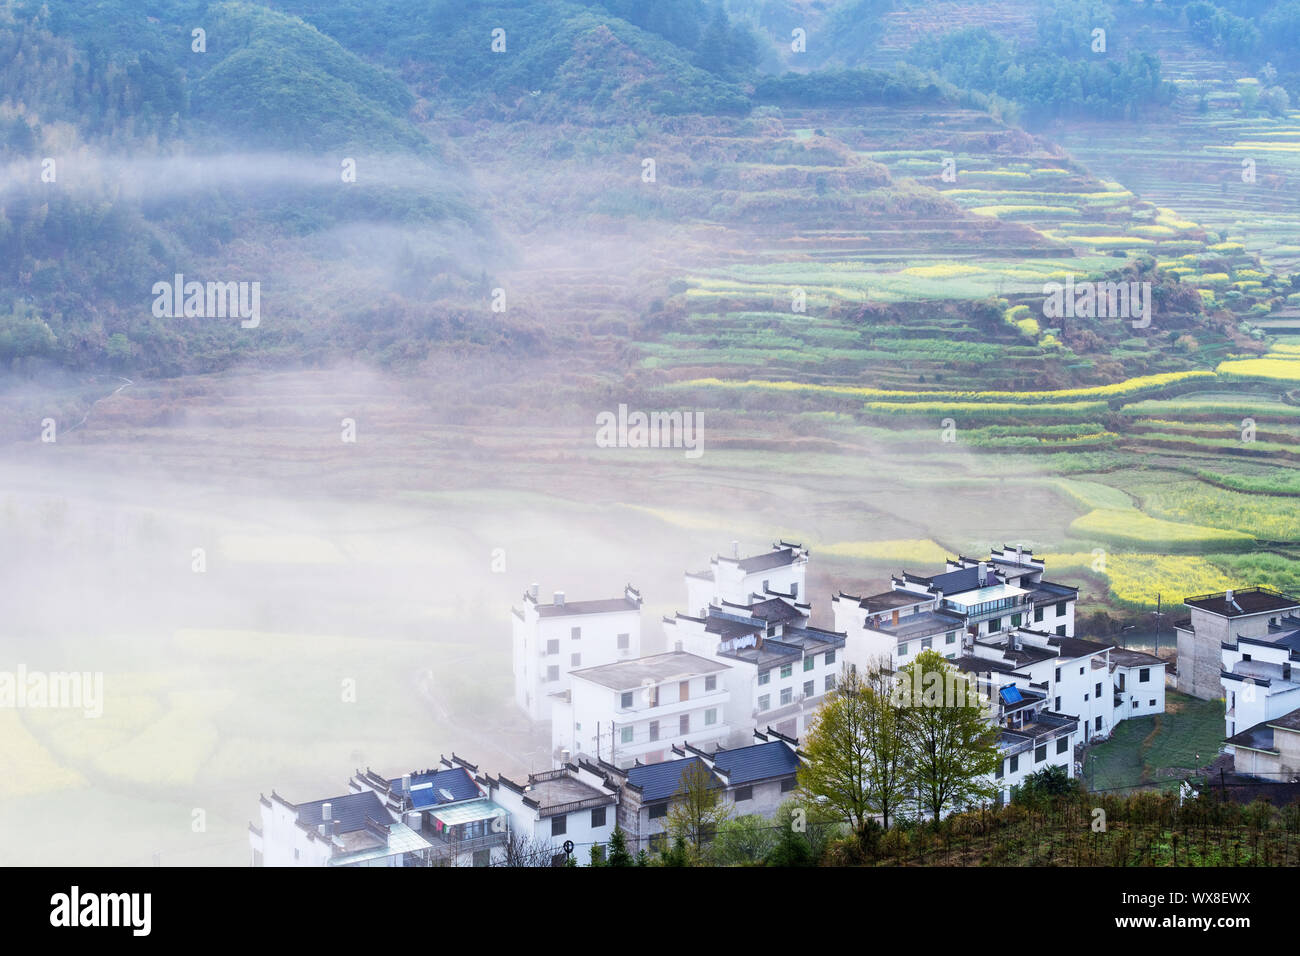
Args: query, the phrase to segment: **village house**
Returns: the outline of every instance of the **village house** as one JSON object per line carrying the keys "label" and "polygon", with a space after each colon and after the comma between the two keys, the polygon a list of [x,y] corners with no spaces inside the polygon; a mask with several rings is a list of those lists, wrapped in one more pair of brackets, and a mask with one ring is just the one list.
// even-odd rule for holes
{"label": "village house", "polygon": [[1239,730],[1267,722],[1300,707],[1300,620],[1288,616],[1277,625],[1271,625],[1265,637],[1238,636],[1235,640],[1224,642],[1221,647],[1221,684],[1225,705],[1225,737],[1233,737]]}
{"label": "village house", "polygon": [[639,657],[641,644],[640,613],[642,601],[640,593],[628,584],[622,597],[608,599],[568,602],[564,592],[555,592],[552,603],[539,603],[538,586],[534,584],[524,593],[522,607],[512,609],[513,664],[516,704],[534,721],[550,721],[555,694],[570,689],[570,673],[578,669]]}
{"label": "village house", "polygon": [[391,867],[428,865],[435,849],[426,837],[391,817],[374,791],[354,792],[295,805],[273,791],[270,797],[260,796],[260,826],[248,826],[252,866],[316,866]]}
{"label": "village house", "polygon": [[361,793],[370,792],[379,798],[391,819],[401,821],[429,844],[428,865],[483,866],[497,865],[503,861],[509,830],[509,816],[506,810],[489,798],[484,782],[477,779],[477,768],[453,753],[451,759],[442,757],[438,768],[410,772],[398,778],[387,778],[368,769],[355,775],[350,782],[352,789]]}
{"label": "village house", "polygon": [[836,630],[846,634],[846,661],[863,670],[881,667],[892,670],[910,663],[922,650],[932,650],[952,660],[968,652],[974,641],[1021,627],[1072,638],[1078,589],[1044,580],[1045,563],[1026,549],[1005,547],[991,551],[989,559],[949,558],[943,572],[926,578],[906,572],[892,578],[889,591],[863,597],[839,593],[831,598]]}
{"label": "village house", "polygon": [[1288,632],[1283,621],[1300,613],[1300,601],[1284,593],[1265,587],[1253,587],[1188,597],[1183,600],[1191,616],[1175,624],[1177,643],[1177,690],[1203,700],[1219,699],[1225,692],[1222,646],[1226,644],[1236,644],[1241,637],[1269,641]]}
{"label": "village house", "polygon": [[755,814],[769,818],[796,787],[797,772],[803,758],[797,748],[797,741],[769,729],[765,732],[754,731],[752,745],[709,752],[687,745],[671,748],[671,758],[659,763],[622,769],[603,764],[599,765],[622,790],[617,823],[626,832],[628,849],[634,853],[642,848],[652,852],[664,847],[668,829],[670,808],[684,790],[684,779],[698,768],[708,776],[708,788],[718,791],[720,801],[729,804],[734,815]]}
{"label": "village house", "polygon": [[1110,668],[1112,676],[1114,713],[1111,722],[1112,727],[1125,719],[1146,716],[1165,712],[1166,662],[1153,654],[1117,647],[1110,650]]}
{"label": "village house", "polygon": [[817,708],[835,684],[843,664],[844,634],[810,626],[811,605],[799,598],[806,593],[805,578],[809,552],[799,545],[778,540],[766,553],[741,558],[738,544],[733,542],[732,557],[713,557],[709,571],[686,574],[688,613],[679,613],[663,620],[667,645],[726,665],[731,747],[744,743],[753,728],[765,724],[792,738],[805,733]]}
{"label": "village house", "polygon": [[1248,727],[1226,740],[1226,750],[1233,756],[1236,773],[1259,778],[1267,782],[1282,784],[1300,782],[1300,708]]}
{"label": "village house", "polygon": [[702,747],[727,741],[733,731],[728,712],[730,697],[726,672],[731,668],[717,660],[679,651],[671,652],[572,671],[570,689],[555,695],[552,719],[553,758],[560,767],[579,757],[604,760],[619,767],[631,767],[635,762],[654,763],[666,758],[670,740],[681,739]]}
{"label": "village house", "polygon": [[574,847],[573,857],[578,866],[590,863],[590,847],[597,846],[602,856],[617,822],[619,790],[599,766],[582,761],[552,770],[529,775],[525,783],[519,784],[503,776],[486,778],[489,796],[509,813],[511,838],[517,841],[512,851],[535,865],[537,855],[544,855],[552,865],[562,865],[565,859],[564,843],[571,842]]}
{"label": "village house", "polygon": [[779,541],[766,552],[741,558],[739,542],[733,542],[731,556],[717,555],[711,559],[709,568],[703,571],[686,573],[687,609],[693,616],[706,617],[708,607],[726,602],[743,606],[772,597],[785,597],[793,604],[806,594],[806,568],[809,552],[800,545]]}

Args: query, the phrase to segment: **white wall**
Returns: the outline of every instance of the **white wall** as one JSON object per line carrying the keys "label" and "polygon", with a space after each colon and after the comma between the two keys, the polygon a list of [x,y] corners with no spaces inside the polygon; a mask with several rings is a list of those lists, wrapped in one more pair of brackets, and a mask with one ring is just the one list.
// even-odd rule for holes
{"label": "white wall", "polygon": [[[553,700],[549,695],[571,688],[569,673],[573,670],[641,656],[640,609],[589,614],[539,616],[531,602],[524,601],[522,620],[512,612],[513,646],[516,704],[534,720],[550,720]],[[616,639],[620,633],[628,634],[628,647],[619,650]],[[574,639],[571,632],[575,627],[580,629],[580,638]],[[549,653],[550,641],[555,641],[556,653]],[[555,667],[555,678],[550,679],[549,667]],[[574,654],[579,655],[579,663],[573,663]]]}

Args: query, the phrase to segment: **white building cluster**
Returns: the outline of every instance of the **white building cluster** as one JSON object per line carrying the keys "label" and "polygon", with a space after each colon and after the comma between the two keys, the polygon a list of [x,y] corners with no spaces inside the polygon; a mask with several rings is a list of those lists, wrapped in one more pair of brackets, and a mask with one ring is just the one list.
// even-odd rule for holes
{"label": "white building cluster", "polygon": [[687,610],[662,620],[669,653],[571,670],[566,688],[552,692],[552,739],[557,765],[581,758],[624,769],[671,759],[675,749],[738,746],[760,729],[798,740],[845,668],[897,670],[932,649],[967,674],[989,699],[989,719],[999,727],[1004,764],[997,780],[1004,799],[1029,774],[1055,764],[1074,774],[1074,745],[1104,739],[1123,720],[1165,711],[1165,663],[1156,656],[1074,637],[1077,589],[1045,579],[1045,562],[1025,548],[1001,547],[984,558],[950,558],[942,572],[928,577],[906,572],[891,578],[889,590],[863,597],[839,593],[831,598],[835,630],[813,627],[806,580],[809,551],[799,545],[778,540],[768,551],[744,558],[734,543],[731,554],[713,557],[707,570],[685,574]]}
{"label": "white building cluster", "polygon": [[[592,846],[606,846],[616,825],[626,832],[631,852],[659,845],[684,774],[700,770],[736,812],[770,815],[793,789],[803,756],[796,745],[846,669],[898,671],[927,649],[940,653],[984,695],[1003,758],[994,778],[1002,800],[1031,773],[1056,765],[1075,775],[1074,745],[1107,737],[1121,720],[1164,711],[1165,663],[1151,655],[1074,637],[1076,589],[1047,581],[1044,562],[1025,549],[1002,547],[981,560],[958,556],[932,577],[903,572],[881,594],[832,596],[835,630],[813,627],[806,579],[809,551],[780,540],[758,555],[714,556],[707,570],[685,574],[687,609],[662,620],[668,652],[641,656],[641,594],[629,584],[620,597],[569,602],[561,591],[544,605],[534,584],[512,612],[515,702],[533,721],[550,721],[554,767],[519,781],[486,774],[454,754],[434,768],[387,778],[368,769],[351,777],[346,794],[296,805],[275,792],[261,798],[261,822],[249,826],[253,865],[385,866],[488,865],[562,862],[569,850],[583,864]],[[1264,693],[1235,699],[1228,715],[1252,726],[1234,741],[1266,764],[1290,745],[1300,685],[1291,681],[1291,665],[1300,653],[1300,620],[1278,618],[1261,634],[1241,635],[1223,650],[1223,683],[1250,681]]]}

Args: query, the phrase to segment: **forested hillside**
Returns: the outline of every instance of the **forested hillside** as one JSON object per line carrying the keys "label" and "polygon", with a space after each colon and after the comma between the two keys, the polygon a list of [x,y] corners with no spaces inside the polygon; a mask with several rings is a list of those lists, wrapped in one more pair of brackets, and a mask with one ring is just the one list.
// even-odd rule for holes
{"label": "forested hillside", "polygon": [[[1147,122],[1206,92],[1169,82],[1151,30],[1178,29],[1262,79],[1242,92],[1242,111],[1267,118],[1297,92],[1294,34],[1300,2],[1167,4],[1149,12],[1099,0],[1055,0],[1027,7],[948,0],[946,18],[904,0],[804,4],[793,0],[598,0],[344,3],[75,2],[18,0],[0,8],[0,155],[7,173],[0,216],[0,359],[20,372],[53,364],[70,370],[169,375],[254,363],[313,362],[344,353],[409,367],[443,348],[552,351],[593,339],[613,375],[636,358],[626,344],[690,311],[690,273],[726,265],[755,238],[853,217],[867,233],[890,222],[922,237],[938,217],[957,235],[997,234],[994,246],[1064,251],[1069,234],[1033,223],[1033,208],[1064,208],[1075,188],[1054,173],[1031,189],[968,197],[914,164],[970,153],[973,144],[926,126],[893,153],[887,137],[852,131],[840,111],[867,108],[915,110],[916,123],[987,115],[992,138],[1061,121]],[[152,314],[150,288],[178,273],[199,280],[260,281],[267,320],[254,336],[233,323]],[[641,262],[618,301],[597,306],[589,258],[576,271],[543,267],[557,236],[573,228],[610,239],[605,251]],[[1078,380],[1066,367],[1120,369],[1102,332],[1066,342],[1082,360],[1057,363],[1053,380]],[[1291,280],[1284,274],[1212,302],[1235,312],[1285,299]],[[1225,341],[1234,320],[1203,315],[1194,295],[1178,324],[1207,342]],[[1253,268],[1226,262],[1190,263],[1187,273]],[[1093,51],[1093,22],[1109,32],[1110,53]],[[1159,227],[1138,205],[1130,225]],[[917,251],[943,255],[954,246],[921,242]],[[1184,234],[1165,251],[1195,255]],[[1094,250],[1123,256],[1122,244],[1089,243]],[[658,164],[652,186],[641,177],[647,157]],[[494,308],[493,290],[508,290],[509,308]],[[730,231],[722,246],[704,240],[720,226]],[[977,335],[991,342],[1006,332],[996,323]],[[796,29],[806,34],[805,50],[790,49]],[[1093,202],[1098,224],[1116,218]],[[1051,156],[1050,137],[1032,148]]]}

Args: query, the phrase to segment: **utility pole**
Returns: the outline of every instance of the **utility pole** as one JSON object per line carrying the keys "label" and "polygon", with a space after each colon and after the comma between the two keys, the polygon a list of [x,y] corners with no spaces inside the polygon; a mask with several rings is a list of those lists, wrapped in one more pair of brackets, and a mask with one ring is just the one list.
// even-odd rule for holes
{"label": "utility pole", "polygon": [[1155,612],[1156,622],[1155,636],[1154,640],[1155,644],[1154,651],[1158,657],[1160,628],[1162,617],[1162,595],[1158,592],[1157,599],[1157,611]]}

